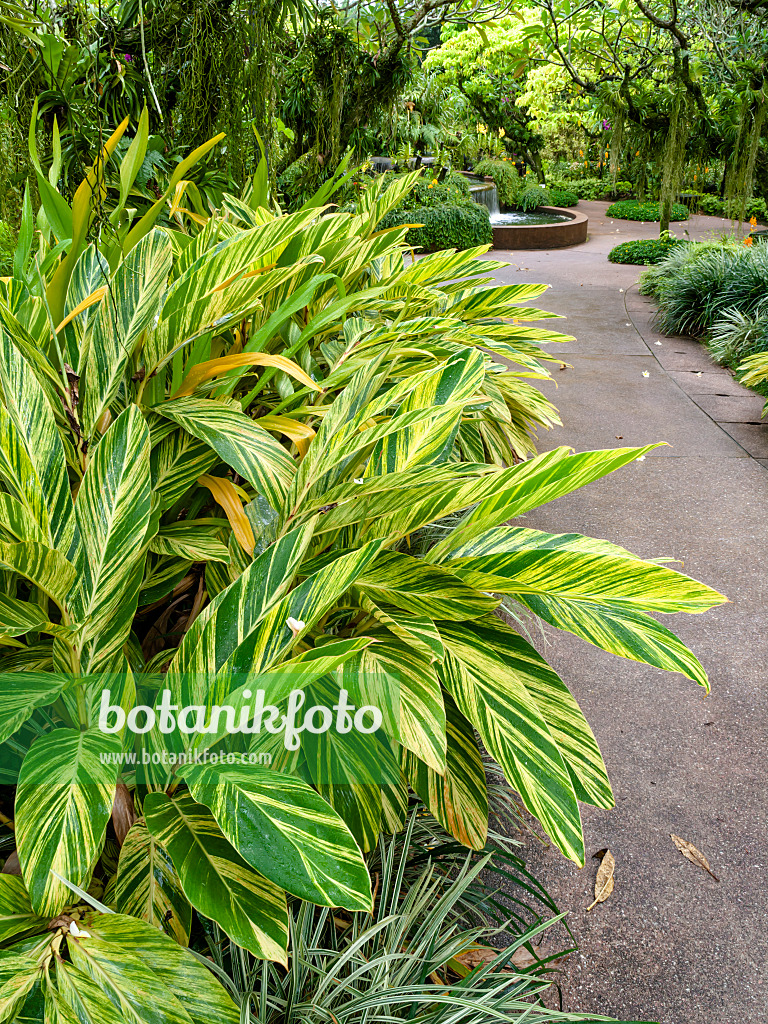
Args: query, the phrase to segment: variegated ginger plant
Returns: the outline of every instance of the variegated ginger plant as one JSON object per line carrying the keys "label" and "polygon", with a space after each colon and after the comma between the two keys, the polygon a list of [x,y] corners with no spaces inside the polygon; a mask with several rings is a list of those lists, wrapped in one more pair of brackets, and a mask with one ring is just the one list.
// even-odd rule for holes
{"label": "variegated ginger plant", "polygon": [[[84,247],[71,268],[59,321],[46,287],[34,292],[23,277],[3,282],[0,300],[0,560],[3,588],[0,598],[3,781],[17,786],[13,823],[21,876],[0,875],[5,1020],[41,999],[61,1019],[234,1020],[235,1007],[186,950],[195,911],[257,956],[286,962],[289,898],[358,910],[372,906],[365,858],[382,828],[394,830],[404,821],[409,786],[461,843],[481,849],[487,832],[487,795],[477,736],[559,848],[578,864],[585,860],[578,801],[610,807],[611,787],[593,734],[567,687],[527,640],[496,614],[502,598],[613,653],[681,673],[706,686],[705,672],[690,651],[649,613],[701,612],[725,599],[701,583],[605,542],[575,535],[550,535],[509,524],[514,518],[629,463],[653,447],[573,454],[562,448],[534,458],[528,428],[554,419],[551,407],[520,375],[543,376],[539,342],[563,339],[516,323],[547,315],[518,304],[542,291],[536,286],[499,287],[482,278],[499,265],[450,251],[412,262],[403,251],[403,229],[377,234],[375,225],[399,192],[393,185],[383,197],[373,188],[354,214],[326,213],[313,206],[288,216],[232,198],[193,235],[152,226],[113,267],[97,245]],[[213,710],[259,684],[278,706],[299,686],[320,706],[346,688],[354,704],[384,709],[377,732],[309,735],[295,752],[268,735],[104,733],[97,722],[103,688],[126,710],[168,688],[176,705]],[[273,762],[155,765],[152,756],[164,741],[177,751],[270,754]],[[64,259],[50,263],[48,287],[63,277]],[[125,836],[116,828],[118,807],[132,825]],[[516,362],[520,372],[498,365],[494,355]]]}

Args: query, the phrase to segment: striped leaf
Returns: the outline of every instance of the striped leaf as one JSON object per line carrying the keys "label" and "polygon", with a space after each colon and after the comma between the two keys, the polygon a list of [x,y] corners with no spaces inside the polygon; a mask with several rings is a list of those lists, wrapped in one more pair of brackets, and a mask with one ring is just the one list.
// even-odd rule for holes
{"label": "striped leaf", "polygon": [[[162,974],[153,970],[133,948],[132,931],[138,923],[121,916],[116,925],[123,924],[123,941],[105,941],[96,930],[99,918],[93,924],[93,931],[82,922],[81,930],[86,932],[84,936],[67,938],[67,947],[73,968],[61,967],[56,972],[65,975],[62,993],[66,1001],[75,1009],[77,1016],[95,1024],[117,1019],[126,1024],[191,1024],[191,1018],[180,1001],[165,983]],[[109,1006],[112,1017],[103,1018]]]}
{"label": "striped leaf", "polygon": [[209,445],[222,459],[261,493],[265,495],[274,508],[281,508],[295,473],[295,463],[288,453],[272,435],[243,414],[239,404],[228,404],[224,402],[194,398],[186,398],[165,403],[156,410],[180,426],[190,434]]}
{"label": "striped leaf", "polygon": [[39,631],[46,623],[48,619],[39,606],[27,601],[22,601],[0,593],[0,635],[15,637],[22,636],[34,630]]}
{"label": "striped leaf", "polygon": [[66,676],[27,671],[23,672],[9,672],[0,674],[0,691],[4,695],[0,709],[0,744],[4,742],[31,717],[36,708],[52,704],[62,690],[71,680]]}
{"label": "striped leaf", "polygon": [[433,620],[429,616],[410,615],[397,609],[385,610],[367,597],[361,594],[361,606],[379,623],[385,627],[408,646],[426,657],[431,662],[435,660],[442,661],[445,653],[438,630]]}
{"label": "striped leaf", "polygon": [[558,675],[528,642],[515,631],[498,620],[490,617],[487,621],[476,624],[473,630],[475,637],[492,649],[509,671],[521,679],[527,691],[544,719],[570,773],[577,799],[601,808],[614,807],[612,791],[601,753],[592,731],[575,699]]}
{"label": "striped leaf", "polygon": [[51,597],[60,608],[64,608],[76,576],[76,568],[60,552],[36,542],[11,543],[0,543],[0,564],[23,576]]}
{"label": "striped leaf", "polygon": [[[58,990],[58,999],[54,993],[53,988],[49,989],[46,1005],[46,1014],[55,1014],[54,1020],[61,1024],[114,1024],[118,1013],[119,1019],[138,1024],[139,1006],[121,1007],[119,998],[115,996],[113,1001],[105,990],[105,985],[101,985],[90,974],[76,968],[68,961],[63,961],[57,964],[56,979]],[[94,975],[98,972],[94,964]]]}
{"label": "striped leaf", "polygon": [[172,264],[172,246],[165,232],[155,230],[149,234],[122,260],[109,285],[109,291],[100,304],[94,320],[85,364],[80,368],[82,379],[81,413],[84,433],[90,438],[101,415],[109,406],[116,394],[132,355],[142,334],[152,323],[160,308],[161,298]]}
{"label": "striped leaf", "polygon": [[229,549],[217,538],[222,531],[222,524],[220,520],[215,524],[203,524],[198,520],[190,522],[179,522],[163,526],[151,541],[149,547],[150,551],[160,554],[173,555],[195,561],[212,561],[230,563]]}
{"label": "striped leaf", "polygon": [[440,566],[432,566],[421,560],[400,552],[383,552],[371,567],[365,570],[356,581],[356,587],[372,600],[394,606],[416,615],[428,616],[433,619],[463,620],[474,618],[492,611],[499,604],[496,599],[487,597],[467,585],[451,572]]}
{"label": "striped leaf", "polygon": [[0,495],[0,538],[4,541],[11,543],[17,541],[34,541],[45,544],[47,538],[40,525],[32,516],[27,507],[10,494],[3,491]]}
{"label": "striped leaf", "polygon": [[559,597],[562,602],[575,601],[622,606],[638,610],[671,613],[682,611],[693,613],[702,612],[727,600],[706,585],[656,563],[645,562],[618,549],[618,554],[609,553],[604,547],[596,552],[590,539],[574,535],[560,536],[524,531],[522,537],[512,528],[502,531],[493,531],[497,541],[491,549],[480,555],[459,557],[451,560],[450,567],[473,587],[500,593]]}
{"label": "striped leaf", "polygon": [[160,931],[141,921],[119,915],[104,915],[89,911],[84,918],[83,927],[91,933],[91,937],[107,944],[129,949],[131,953],[139,958],[184,1005],[187,1013],[196,1024],[239,1024],[240,1014],[227,992],[200,960],[173,942]]}
{"label": "striped leaf", "polygon": [[0,408],[0,474],[9,489],[27,509],[44,532],[46,544],[66,554],[74,532],[74,514],[64,452],[53,413],[42,388],[28,363],[13,344],[7,332],[0,327],[0,380],[3,392],[3,404]]}
{"label": "striped leaf", "polygon": [[0,872],[0,943],[6,944],[12,938],[19,939],[32,934],[39,934],[47,929],[48,920],[34,913],[24,882],[20,876]]}
{"label": "striped leaf", "polygon": [[[340,598],[375,559],[381,548],[381,541],[374,541],[358,549],[344,554],[322,569],[300,583],[277,604],[272,606],[248,637],[238,647],[227,661],[227,670],[233,673],[257,674],[277,664]],[[304,625],[294,633],[288,624],[289,617]]]}
{"label": "striped leaf", "polygon": [[472,726],[458,710],[453,700],[447,696],[445,702],[447,741],[447,762],[444,774],[439,774],[410,752],[405,752],[403,760],[406,776],[412,787],[433,815],[449,833],[465,846],[478,850],[483,849],[487,841],[488,821],[488,802],[485,769]]}
{"label": "striped leaf", "polygon": [[363,859],[350,831],[341,819],[313,789],[301,780],[258,766],[193,764],[183,766],[179,773],[187,782],[195,799],[209,806],[225,836],[252,867],[292,894],[313,903],[355,910],[369,910],[371,906],[370,880]]}
{"label": "striped leaf", "polygon": [[128,637],[137,604],[143,555],[142,546],[149,522],[150,500],[149,433],[142,415],[136,406],[130,406],[115,420],[95,449],[79,490],[75,505],[80,543],[77,558],[78,584],[70,602],[76,619],[83,624],[79,642],[83,651],[82,665],[85,672],[94,672],[122,647]]}
{"label": "striped leaf", "polygon": [[115,903],[119,913],[139,918],[164,931],[182,946],[188,946],[192,917],[191,907],[184,894],[178,876],[170,857],[142,822],[137,822],[128,831],[121,849],[115,884]]}
{"label": "striped leaf", "polygon": [[377,632],[374,643],[337,673],[338,684],[348,690],[351,699],[357,706],[372,705],[380,709],[383,716],[382,729],[393,739],[413,752],[437,772],[444,771],[446,752],[445,713],[440,683],[428,656],[407,643]]}
{"label": "striped leaf", "polygon": [[[476,491],[479,504],[459,526],[431,549],[427,556],[429,562],[443,561],[447,554],[479,536],[487,530],[590,483],[634,461],[658,446],[654,444],[639,448],[621,448],[572,454],[568,448],[558,448],[499,473],[490,488],[486,485],[487,496],[480,497],[480,488]],[[470,501],[450,509],[469,507]]]}
{"label": "striped leaf", "polygon": [[179,429],[174,431],[153,447],[151,458],[152,491],[163,510],[170,508],[188,492],[196,484],[199,477],[207,473],[218,460],[218,455],[205,443],[192,436],[185,431]]}
{"label": "striped leaf", "polygon": [[17,1014],[39,977],[39,967],[27,957],[20,955],[11,955],[0,958],[0,1021],[9,1021],[17,1019]]}
{"label": "striped leaf", "polygon": [[226,839],[208,808],[196,802],[186,793],[171,798],[162,793],[150,793],[144,801],[144,812],[148,830],[168,852],[178,873],[185,896],[200,913],[217,922],[232,940],[258,957],[286,964],[286,950],[288,938],[286,898],[282,891],[250,867]]}
{"label": "striped leaf", "polygon": [[697,659],[672,632],[643,612],[701,612],[726,600],[710,588],[668,568],[639,559],[613,544],[578,535],[554,535],[514,528],[498,528],[461,547],[449,566],[471,585],[513,595],[517,600],[552,625],[570,632],[611,653],[685,675],[708,689],[707,675]]}
{"label": "striped leaf", "polygon": [[94,730],[56,729],[35,741],[23,761],[16,794],[15,817],[18,855],[33,909],[41,916],[55,917],[72,899],[72,891],[52,874],[52,870],[77,885],[86,887],[103,842],[107,822],[111,814],[118,769],[116,764],[103,763],[101,756],[119,753],[120,745],[116,737],[106,735]]}
{"label": "striped leaf", "polygon": [[443,415],[430,422],[423,422],[385,438],[377,444],[366,472],[368,476],[383,473],[395,473],[417,465],[432,464],[444,461],[451,449],[461,416],[462,407],[480,386],[485,376],[485,358],[474,349],[467,349],[451,359],[441,368],[441,372],[433,374],[412,391],[401,407],[402,412],[418,409],[450,404]]}
{"label": "striped leaf", "polygon": [[501,767],[507,780],[519,793],[527,809],[536,817],[564,855],[579,865],[584,864],[584,844],[579,810],[573,785],[567,766],[546,722],[526,687],[526,677],[538,667],[525,665],[513,666],[506,663],[493,648],[475,635],[475,630],[458,626],[440,629],[448,654],[439,672],[463,716],[470,721],[480,736],[482,743]]}
{"label": "striped leaf", "polygon": [[166,680],[168,686],[183,705],[204,703],[208,689],[216,675],[236,649],[247,639],[267,612],[282,599],[293,581],[312,535],[312,527],[308,525],[289,532],[254,560],[230,586],[215,597],[194,622],[186,633],[170,666]]}

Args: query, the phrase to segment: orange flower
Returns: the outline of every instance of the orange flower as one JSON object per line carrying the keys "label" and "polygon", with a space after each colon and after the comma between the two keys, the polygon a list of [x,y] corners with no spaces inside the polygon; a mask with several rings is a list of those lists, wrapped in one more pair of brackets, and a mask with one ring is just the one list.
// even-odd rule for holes
{"label": "orange flower", "polygon": [[749,222],[752,227],[756,227],[757,225],[757,220],[755,216],[751,217]]}
{"label": "orange flower", "polygon": [[750,235],[743,240],[743,244],[746,246],[750,246],[750,248],[753,244],[753,239]]}

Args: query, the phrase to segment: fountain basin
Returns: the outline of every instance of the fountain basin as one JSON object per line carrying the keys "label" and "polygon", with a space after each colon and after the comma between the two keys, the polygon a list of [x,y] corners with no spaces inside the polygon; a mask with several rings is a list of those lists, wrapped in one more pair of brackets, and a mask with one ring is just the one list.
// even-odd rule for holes
{"label": "fountain basin", "polygon": [[[508,250],[523,249],[544,249],[566,247],[586,242],[588,227],[588,217],[576,211],[551,207],[540,207],[529,215],[521,213],[511,215],[521,219],[514,223],[504,223],[504,218],[511,216],[503,214],[491,217],[494,249]],[[526,221],[526,217],[539,219],[543,216],[552,219],[546,223]]]}

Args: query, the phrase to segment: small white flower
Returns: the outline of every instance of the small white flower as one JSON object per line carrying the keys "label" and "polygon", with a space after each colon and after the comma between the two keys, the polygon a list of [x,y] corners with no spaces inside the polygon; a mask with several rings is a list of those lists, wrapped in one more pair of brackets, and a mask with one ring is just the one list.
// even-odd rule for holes
{"label": "small white flower", "polygon": [[699,371],[694,374],[698,377],[700,377],[702,376],[702,372],[700,371]]}
{"label": "small white flower", "polygon": [[360,485],[364,483],[364,478],[354,478],[354,483]]}
{"label": "small white flower", "polygon": [[636,461],[644,461],[646,457],[644,455],[641,456],[640,455]]}
{"label": "small white flower", "polygon": [[631,327],[632,326],[630,322],[628,322],[624,325],[627,327]]}
{"label": "small white flower", "polygon": [[620,293],[623,293],[625,289],[621,288],[619,290]]}
{"label": "small white flower", "polygon": [[642,374],[643,377],[648,378],[649,376],[649,371],[643,371]]}
{"label": "small white flower", "polygon": [[304,629],[306,625],[305,622],[296,619],[290,616],[286,621],[286,624],[295,637]]}
{"label": "small white flower", "polygon": [[92,936],[88,932],[79,928],[74,920],[70,922],[69,930],[72,935],[77,938],[89,938]]}
{"label": "small white flower", "polygon": [[660,346],[663,344],[659,341],[655,341],[654,345],[655,344],[656,346]]}

